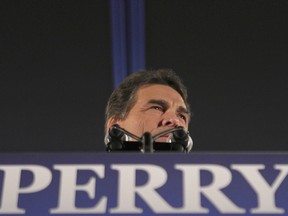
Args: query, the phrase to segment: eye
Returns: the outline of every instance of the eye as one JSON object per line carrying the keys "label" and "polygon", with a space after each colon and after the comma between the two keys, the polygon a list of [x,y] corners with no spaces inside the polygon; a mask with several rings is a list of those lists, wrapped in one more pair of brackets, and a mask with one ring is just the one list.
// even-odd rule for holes
{"label": "eye", "polygon": [[179,114],[179,117],[185,121],[185,123],[187,119],[186,116],[184,114]]}
{"label": "eye", "polygon": [[163,108],[160,106],[152,106],[151,109],[162,111],[163,111]]}

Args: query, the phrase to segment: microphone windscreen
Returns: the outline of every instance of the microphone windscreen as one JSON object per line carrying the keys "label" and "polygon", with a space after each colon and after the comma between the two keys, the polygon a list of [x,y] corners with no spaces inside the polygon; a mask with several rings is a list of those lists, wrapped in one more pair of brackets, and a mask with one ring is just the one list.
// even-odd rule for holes
{"label": "microphone windscreen", "polygon": [[173,132],[173,136],[175,140],[184,141],[186,141],[188,138],[188,134],[183,127],[181,127],[181,126],[177,128],[179,129]]}
{"label": "microphone windscreen", "polygon": [[117,124],[113,125],[109,130],[109,134],[111,138],[115,138],[120,139],[124,136],[124,132],[121,130],[120,129],[119,125]]}
{"label": "microphone windscreen", "polygon": [[191,151],[191,150],[193,146],[193,141],[191,137],[189,136],[189,132],[187,132],[184,128],[180,126],[181,127],[177,127],[180,129],[173,132],[173,137],[176,142],[183,143],[181,144],[185,146],[187,152]]}

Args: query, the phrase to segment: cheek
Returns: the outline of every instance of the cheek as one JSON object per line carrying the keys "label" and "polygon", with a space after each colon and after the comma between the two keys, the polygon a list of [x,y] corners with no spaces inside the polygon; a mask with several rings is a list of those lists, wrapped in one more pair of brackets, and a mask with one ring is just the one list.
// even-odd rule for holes
{"label": "cheek", "polygon": [[134,132],[134,134],[140,137],[142,136],[144,132],[150,132],[156,128],[158,127],[159,123],[158,118],[151,116],[147,117],[140,119],[140,118],[135,121],[134,122],[133,127],[131,123],[130,128],[133,132]]}
{"label": "cheek", "polygon": [[183,120],[180,120],[180,125],[187,129],[188,127],[188,123]]}
{"label": "cheek", "polygon": [[150,132],[154,129],[158,127],[160,120],[159,114],[151,113],[138,113],[136,114],[132,112],[126,119],[118,122],[118,123],[120,126],[121,127],[135,135],[140,137],[142,136],[144,132]]}
{"label": "cheek", "polygon": [[160,119],[158,115],[151,115],[149,116],[145,119],[144,126],[145,131],[143,132],[147,131],[150,132],[154,129],[158,127],[159,127],[159,126],[161,122],[161,117]]}
{"label": "cheek", "polygon": [[127,118],[126,120],[122,121],[119,122],[120,127],[124,128],[124,129],[133,134],[140,137],[145,132],[141,132],[144,130],[143,119],[137,118]]}
{"label": "cheek", "polygon": [[186,131],[188,131],[189,130],[188,125],[188,123],[184,123],[184,124],[180,126],[183,126]]}

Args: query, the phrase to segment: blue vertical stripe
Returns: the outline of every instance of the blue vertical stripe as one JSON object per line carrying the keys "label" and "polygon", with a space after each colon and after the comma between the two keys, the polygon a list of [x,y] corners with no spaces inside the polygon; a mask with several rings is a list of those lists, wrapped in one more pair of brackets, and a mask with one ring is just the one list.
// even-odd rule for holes
{"label": "blue vertical stripe", "polygon": [[140,0],[136,1],[130,0],[129,2],[130,20],[129,18],[130,25],[130,29],[129,27],[130,33],[130,51],[129,49],[130,57],[130,62],[129,68],[132,72],[140,69],[144,69],[145,67],[145,37],[144,8],[144,4],[143,0]]}
{"label": "blue vertical stripe", "polygon": [[114,87],[118,86],[120,81],[124,79],[127,75],[127,56],[126,33],[126,14],[125,10],[126,8],[125,4],[125,0],[111,0],[111,5],[110,3],[111,11],[111,20],[112,44],[113,66],[113,79],[114,77],[113,83]]}
{"label": "blue vertical stripe", "polygon": [[111,14],[111,23],[112,41],[113,63],[113,77],[114,79],[113,84],[116,88],[128,75],[137,70],[145,68],[145,35],[144,4],[144,0],[110,0]]}

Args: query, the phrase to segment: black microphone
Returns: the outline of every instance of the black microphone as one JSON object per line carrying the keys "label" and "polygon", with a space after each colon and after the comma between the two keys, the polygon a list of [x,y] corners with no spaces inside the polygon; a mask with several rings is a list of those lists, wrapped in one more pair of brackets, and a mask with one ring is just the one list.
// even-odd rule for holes
{"label": "black microphone", "polygon": [[124,133],[120,128],[121,127],[117,124],[115,124],[109,129],[108,136],[105,141],[105,142],[107,146],[107,151],[121,151],[123,147],[123,139],[125,134]]}
{"label": "black microphone", "polygon": [[114,124],[109,130],[109,136],[117,139],[121,139],[124,135],[124,133],[121,129],[120,131],[120,126],[118,124]]}
{"label": "black microphone", "polygon": [[[175,128],[171,128],[167,130],[161,132],[153,136],[148,132],[144,133],[142,137],[139,137],[122,128],[118,124],[114,124],[109,130],[107,135],[105,137],[106,150],[109,152],[114,151],[119,151],[136,150],[144,152],[153,152],[155,146],[155,150],[161,150],[159,149],[168,150],[166,145],[170,146],[169,149],[173,151],[184,152],[188,152],[192,149],[193,143],[192,139],[189,134],[184,128],[180,126]],[[158,143],[154,141],[164,135],[168,134],[172,132],[173,136],[171,142],[166,143]],[[132,138],[136,141],[130,141],[128,137]]]}
{"label": "black microphone", "polygon": [[178,129],[173,132],[173,137],[175,141],[175,143],[173,147],[172,146],[173,150],[180,151],[184,151],[188,152],[192,149],[193,143],[192,139],[189,135],[189,131],[188,133],[182,126],[179,126]]}
{"label": "black microphone", "polygon": [[182,126],[176,127],[179,129],[175,131],[174,130],[173,135],[174,139],[176,140],[183,141],[181,140],[185,141],[188,140],[188,134],[184,129]]}
{"label": "black microphone", "polygon": [[140,148],[139,145],[134,145],[133,147],[133,142],[129,141],[129,137],[141,143],[142,142],[141,138],[120,127],[118,124],[114,124],[109,130],[107,136],[106,134],[105,139],[104,141],[106,145],[106,149],[108,152],[115,151],[121,151],[130,149],[132,150],[136,150],[134,149],[140,150],[141,147],[142,149],[142,144]]}

